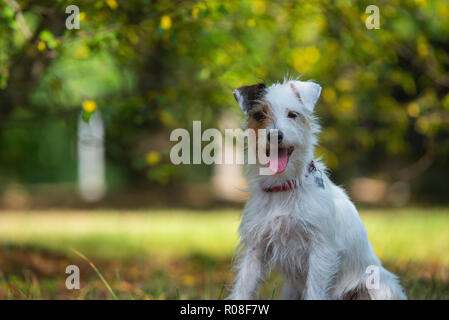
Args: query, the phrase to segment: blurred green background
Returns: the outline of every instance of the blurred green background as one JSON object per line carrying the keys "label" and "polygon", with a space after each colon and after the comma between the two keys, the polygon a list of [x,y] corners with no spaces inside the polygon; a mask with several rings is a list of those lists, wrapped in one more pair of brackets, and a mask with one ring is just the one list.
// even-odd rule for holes
{"label": "blurred green background", "polygon": [[[393,270],[405,276],[406,286],[416,298],[447,298],[449,285],[448,218],[449,130],[449,1],[347,1],[158,1],[142,0],[38,1],[0,0],[0,190],[1,226],[0,298],[111,298],[91,268],[83,293],[68,292],[64,287],[64,262],[75,259],[68,246],[97,258],[122,298],[223,298],[232,277],[229,272],[231,253],[236,241],[237,213],[246,196],[236,189],[243,184],[239,169],[207,165],[173,165],[170,161],[170,132],[177,127],[191,130],[193,120],[202,120],[202,128],[238,128],[243,118],[231,92],[237,87],[263,81],[269,84],[289,76],[316,80],[324,89],[316,108],[323,130],[316,153],[324,159],[336,184],[344,185],[358,205],[372,208],[362,214],[377,252]],[[104,126],[104,137],[95,140],[104,152],[99,179],[106,182],[100,193],[80,192],[80,152],[84,143],[79,131],[95,124]],[[380,29],[366,29],[367,5],[378,5],[380,12]],[[68,30],[66,24],[68,5],[79,6],[80,30]],[[274,279],[262,296],[276,298],[280,288]],[[117,214],[134,226],[126,233],[111,215]],[[178,230],[172,224],[180,219],[190,221]],[[194,234],[197,228],[216,231]]]}

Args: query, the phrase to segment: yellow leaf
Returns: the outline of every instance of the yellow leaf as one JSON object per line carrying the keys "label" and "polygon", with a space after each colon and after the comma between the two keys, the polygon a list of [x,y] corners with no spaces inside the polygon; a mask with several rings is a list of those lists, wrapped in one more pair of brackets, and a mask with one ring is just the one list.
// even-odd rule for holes
{"label": "yellow leaf", "polygon": [[174,120],[172,116],[168,112],[162,111],[158,114],[159,121],[160,120],[164,125],[168,126],[172,126],[174,124]]}
{"label": "yellow leaf", "polygon": [[86,13],[84,12],[80,12],[78,18],[79,16],[79,20],[81,21],[84,21],[86,17]]}
{"label": "yellow leaf", "polygon": [[259,0],[253,0],[251,4],[251,9],[253,13],[257,15],[261,15],[261,14],[265,13],[266,9],[266,5],[265,1]]}
{"label": "yellow leaf", "polygon": [[137,34],[133,31],[131,31],[127,33],[127,36],[131,43],[133,44],[137,44],[139,42],[139,38]]}
{"label": "yellow leaf", "polygon": [[75,50],[74,54],[75,58],[80,59],[85,59],[89,57],[90,53],[90,49],[87,45],[83,44],[81,45],[79,45]]}
{"label": "yellow leaf", "polygon": [[353,89],[354,85],[353,81],[350,78],[346,77],[341,77],[336,80],[335,85],[339,91],[350,91]]}
{"label": "yellow leaf", "polygon": [[430,123],[427,118],[423,117],[419,117],[415,124],[415,129],[419,132],[423,134],[425,134],[429,132],[430,127]]}
{"label": "yellow leaf", "polygon": [[352,96],[342,96],[339,100],[339,109],[342,113],[349,114],[353,112],[355,105],[354,100]]}
{"label": "yellow leaf", "polygon": [[195,283],[195,278],[191,275],[185,275],[184,277],[183,275],[182,281],[183,285],[188,286],[193,286]]}
{"label": "yellow leaf", "polygon": [[299,72],[306,72],[318,61],[320,57],[320,53],[318,49],[314,46],[310,46],[305,48],[297,48],[293,49],[292,54],[293,65],[295,69]]}
{"label": "yellow leaf", "polygon": [[256,26],[256,21],[254,19],[250,19],[247,21],[247,25],[250,27],[252,27]]}
{"label": "yellow leaf", "polygon": [[429,54],[429,49],[425,39],[422,37],[420,37],[418,38],[417,49],[419,57],[423,58],[427,58]]}
{"label": "yellow leaf", "polygon": [[116,10],[118,6],[117,2],[114,0],[106,0],[107,5],[113,10]]}
{"label": "yellow leaf", "polygon": [[421,7],[425,7],[423,8],[427,7],[427,0],[415,0],[415,4]]}
{"label": "yellow leaf", "polygon": [[442,18],[448,18],[449,16],[449,4],[441,2],[437,4],[437,10],[436,10],[438,15]]}
{"label": "yellow leaf", "polygon": [[323,99],[324,99],[326,103],[330,104],[335,102],[336,100],[336,93],[334,89],[328,87],[323,90]]}
{"label": "yellow leaf", "polygon": [[44,51],[46,49],[46,45],[45,42],[41,41],[39,42],[37,47],[39,51]]}
{"label": "yellow leaf", "polygon": [[336,169],[339,167],[339,163],[338,159],[336,155],[330,151],[322,147],[318,146],[315,151],[316,158],[317,157],[322,157],[327,166],[332,169]]}
{"label": "yellow leaf", "polygon": [[313,46],[308,46],[310,47],[307,47],[304,54],[307,61],[312,64],[318,61],[320,57],[320,53],[318,49],[317,48]]}
{"label": "yellow leaf", "polygon": [[293,65],[296,71],[297,70],[299,72],[305,72],[309,69],[304,60],[302,48],[295,48],[297,49],[293,49],[292,54]]}
{"label": "yellow leaf", "polygon": [[449,110],[449,93],[443,98],[442,103],[442,104],[445,109]]}
{"label": "yellow leaf", "polygon": [[409,104],[407,108],[407,112],[409,115],[410,116],[415,118],[419,116],[420,112],[420,110],[419,105],[415,102],[413,102]]}
{"label": "yellow leaf", "polygon": [[85,100],[87,101],[83,101],[82,106],[84,110],[84,111],[88,112],[92,112],[96,110],[97,106],[96,102],[91,100]]}
{"label": "yellow leaf", "polygon": [[161,156],[159,152],[155,151],[150,151],[146,156],[146,160],[149,165],[155,165],[161,162]]}
{"label": "yellow leaf", "polygon": [[166,30],[170,29],[172,25],[172,21],[170,16],[168,15],[163,15],[160,22],[160,27],[165,30]]}
{"label": "yellow leaf", "polygon": [[194,7],[192,10],[192,18],[195,20],[197,20],[200,10],[198,7]]}

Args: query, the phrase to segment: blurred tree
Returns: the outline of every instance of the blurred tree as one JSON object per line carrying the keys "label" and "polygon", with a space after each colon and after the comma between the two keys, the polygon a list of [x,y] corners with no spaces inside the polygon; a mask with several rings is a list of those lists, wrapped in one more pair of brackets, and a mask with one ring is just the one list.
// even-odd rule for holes
{"label": "blurred tree", "polygon": [[[264,80],[269,83],[281,79],[287,74],[315,80],[323,85],[323,93],[317,109],[324,128],[318,153],[323,157],[340,182],[356,175],[382,175],[393,180],[410,181],[434,165],[438,173],[432,176],[430,187],[447,175],[449,104],[449,3],[443,0],[380,1],[380,30],[365,28],[367,1],[266,1],[262,0],[232,1],[121,1],[117,0],[95,1],[34,1],[2,0],[0,6],[0,179],[19,179],[25,182],[66,180],[75,174],[74,145],[76,121],[86,102],[93,101],[105,117],[107,155],[110,167],[133,181],[143,176],[161,184],[181,178],[187,169],[173,166],[168,161],[168,131],[177,127],[191,127],[191,120],[202,119],[203,127],[214,126],[222,109],[239,112],[231,93],[235,87]],[[80,30],[65,29],[66,6],[76,4],[80,10]],[[33,172],[40,172],[40,178],[33,179]],[[55,143],[64,137],[66,143]]]}

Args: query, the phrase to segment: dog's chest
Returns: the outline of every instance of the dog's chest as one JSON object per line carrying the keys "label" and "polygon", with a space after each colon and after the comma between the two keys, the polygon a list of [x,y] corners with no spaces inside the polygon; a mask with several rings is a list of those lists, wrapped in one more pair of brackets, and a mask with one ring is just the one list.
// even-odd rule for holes
{"label": "dog's chest", "polygon": [[266,240],[265,244],[266,248],[265,253],[265,259],[271,268],[278,268],[283,272],[289,274],[294,278],[298,277],[305,272],[305,267],[307,264],[307,260],[309,249],[309,238],[307,234],[303,223],[298,218],[291,215],[276,216],[269,225],[271,225],[266,235]]}
{"label": "dog's chest", "polygon": [[264,254],[263,259],[266,266],[270,269],[277,269],[294,279],[304,277],[306,273],[307,260],[309,252],[310,235],[307,230],[311,229],[304,216],[305,212],[301,211],[300,199],[289,194],[285,193],[278,193],[269,197],[265,194],[253,194],[248,203],[242,221],[240,228],[240,233],[245,243],[250,243],[262,247]]}

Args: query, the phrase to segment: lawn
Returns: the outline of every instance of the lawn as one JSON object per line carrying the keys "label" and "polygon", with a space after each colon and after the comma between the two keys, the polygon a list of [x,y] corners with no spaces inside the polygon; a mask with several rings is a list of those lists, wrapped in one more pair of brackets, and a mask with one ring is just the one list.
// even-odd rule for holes
{"label": "lawn", "polygon": [[[0,299],[15,298],[40,299],[110,299],[116,297],[123,299],[220,299],[226,296],[233,276],[230,270],[233,251],[238,241],[237,232],[239,216],[237,211],[210,211],[164,210],[130,211],[97,210],[93,211],[42,211],[24,212],[10,211],[0,213]],[[364,210],[361,214],[376,252],[390,270],[400,275],[409,297],[413,299],[449,299],[449,208],[431,209],[409,208],[410,209]],[[79,266],[81,273],[81,290],[68,290],[65,286],[65,268],[72,264]],[[264,284],[260,293],[261,298],[278,298],[282,282],[278,274],[274,274],[272,278]],[[93,263],[104,278],[105,283],[91,265],[73,250],[83,254]]]}

